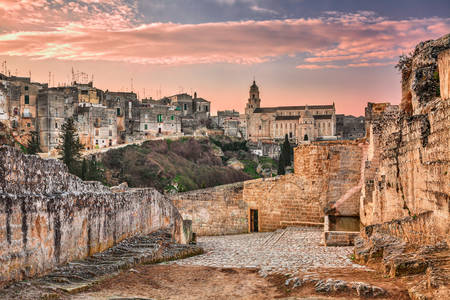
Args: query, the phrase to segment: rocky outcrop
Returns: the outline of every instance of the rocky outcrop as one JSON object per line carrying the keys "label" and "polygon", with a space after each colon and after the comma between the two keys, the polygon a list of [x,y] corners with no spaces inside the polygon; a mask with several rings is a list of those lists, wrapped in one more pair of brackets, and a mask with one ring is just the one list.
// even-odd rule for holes
{"label": "rocky outcrop", "polygon": [[438,298],[442,295],[450,296],[448,281],[450,270],[450,265],[448,245],[450,241],[449,214],[450,200],[450,104],[448,100],[448,75],[450,40],[450,34],[437,40],[420,43],[410,57],[402,57],[399,66],[402,72],[402,82],[403,96],[400,109],[387,103],[377,104],[370,103],[366,111],[368,149],[363,173],[364,181],[361,194],[360,217],[362,223],[365,227],[360,238],[355,241],[355,257],[358,262],[373,266],[392,277],[407,276],[411,284],[409,292],[412,299],[429,299]]}
{"label": "rocky outcrop", "polygon": [[410,56],[402,56],[397,66],[400,70],[402,74],[402,97],[401,106],[403,111],[408,114],[412,115],[420,113],[421,108],[431,101],[440,96],[440,76],[443,76],[438,69],[438,63],[439,55],[450,48],[450,34],[439,39],[422,42],[418,44]]}
{"label": "rocky outcrop", "polygon": [[75,176],[68,173],[64,164],[56,160],[43,160],[36,156],[24,155],[19,151],[9,147],[0,147],[0,284],[44,273],[63,263],[86,257],[109,248],[124,239],[139,234],[146,234],[162,228],[168,228],[177,242],[185,243],[189,240],[190,230],[188,221],[184,221],[178,211],[168,199],[154,189],[126,189],[115,192],[97,182],[84,182]]}

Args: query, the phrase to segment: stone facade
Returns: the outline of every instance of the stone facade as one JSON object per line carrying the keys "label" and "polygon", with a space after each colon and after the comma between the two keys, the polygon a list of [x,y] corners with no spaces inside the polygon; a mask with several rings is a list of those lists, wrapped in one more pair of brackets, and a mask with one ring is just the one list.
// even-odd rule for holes
{"label": "stone facade", "polygon": [[87,150],[103,148],[117,145],[117,133],[116,110],[112,108],[108,108],[101,105],[95,105],[88,103],[80,103],[75,116],[78,133],[81,142]]}
{"label": "stone facade", "polygon": [[37,128],[40,138],[41,150],[45,152],[55,149],[59,143],[59,137],[61,132],[61,128],[67,118],[72,117],[75,113],[78,106],[78,93],[75,87],[59,87],[57,88],[50,88],[41,90],[38,96],[36,105],[37,109]]}
{"label": "stone facade", "polygon": [[352,140],[365,137],[365,118],[361,116],[359,117],[352,116],[350,115],[336,114],[336,136],[340,139],[348,140]]}
{"label": "stone facade", "polygon": [[254,81],[250,89],[248,102],[245,109],[247,129],[246,136],[250,141],[269,140],[283,140],[286,134],[294,142],[306,140],[313,141],[320,139],[325,139],[328,137],[334,137],[336,133],[336,129],[335,106],[333,105],[292,106],[276,107],[260,107],[261,101],[259,93],[259,88]]}
{"label": "stone facade", "polygon": [[39,90],[43,88],[45,85],[33,82],[27,77],[18,77],[14,76],[8,77],[0,74],[0,120],[10,128],[16,140],[23,144],[27,144],[31,132],[36,130],[36,100]]}
{"label": "stone facade", "polygon": [[0,147],[0,287],[8,282],[44,273],[58,265],[89,256],[106,249],[126,238],[134,235],[150,233],[161,228],[171,228],[174,237],[177,242],[186,243],[190,238],[184,234],[189,232],[189,222],[184,222],[178,211],[168,199],[153,189],[131,189],[115,192],[97,182],[84,182],[69,173],[64,165],[56,160],[43,160],[35,156],[25,156],[19,151],[9,147]]}

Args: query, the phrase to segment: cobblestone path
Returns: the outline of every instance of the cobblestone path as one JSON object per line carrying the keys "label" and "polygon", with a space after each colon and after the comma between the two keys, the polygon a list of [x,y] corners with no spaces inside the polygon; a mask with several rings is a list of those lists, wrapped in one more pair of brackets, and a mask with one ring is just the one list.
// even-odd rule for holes
{"label": "cobblestone path", "polygon": [[292,227],[286,229],[268,233],[258,233],[224,236],[199,237],[197,242],[199,246],[204,248],[205,254],[172,262],[181,265],[194,265],[233,268],[258,268],[262,276],[275,273],[289,273],[296,276],[298,270],[305,273],[318,268],[337,268],[346,267],[363,268],[361,265],[353,264],[349,257],[352,252],[353,247],[325,247],[320,245],[323,229],[303,227]]}

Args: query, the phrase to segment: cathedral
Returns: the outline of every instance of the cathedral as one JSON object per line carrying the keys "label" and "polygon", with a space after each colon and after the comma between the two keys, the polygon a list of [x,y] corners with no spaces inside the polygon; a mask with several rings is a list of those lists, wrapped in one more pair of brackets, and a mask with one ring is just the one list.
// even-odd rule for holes
{"label": "cathedral", "polygon": [[284,139],[286,133],[292,142],[321,140],[326,139],[334,139],[336,132],[336,126],[335,105],[315,105],[293,106],[267,107],[260,107],[261,101],[259,94],[259,89],[254,80],[250,88],[248,102],[246,106],[245,113],[247,125],[247,139],[253,141],[275,141]]}

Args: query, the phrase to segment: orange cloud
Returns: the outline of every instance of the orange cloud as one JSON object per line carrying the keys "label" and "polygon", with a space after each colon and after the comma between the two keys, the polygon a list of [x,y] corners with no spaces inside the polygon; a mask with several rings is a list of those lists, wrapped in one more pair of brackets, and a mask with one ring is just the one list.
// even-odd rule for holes
{"label": "orange cloud", "polygon": [[[38,30],[10,30],[0,36],[0,55],[25,56],[37,59],[82,60],[97,60],[127,62],[143,64],[168,64],[172,65],[214,63],[254,64],[276,59],[283,56],[300,57],[297,68],[309,70],[316,69],[386,65],[391,64],[397,56],[413,47],[419,41],[438,37],[449,32],[450,26],[450,18],[439,18],[413,19],[393,21],[374,16],[372,12],[362,12],[354,14],[338,14],[330,12],[324,17],[312,19],[299,19],[191,24],[159,23],[137,25],[129,18],[135,11],[135,7],[127,5],[118,0],[86,0],[79,3],[70,2],[69,9],[58,14]],[[31,9],[33,24],[37,24],[50,13]],[[0,9],[10,12],[15,11],[16,7],[13,1],[0,0]],[[46,0],[39,0],[37,6],[41,5]],[[76,19],[85,13],[83,20]],[[101,5],[107,5],[108,9]]]}

